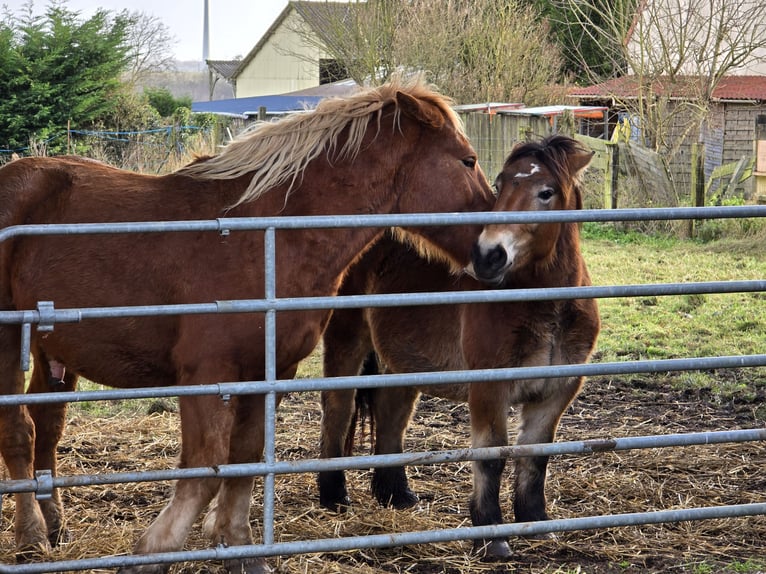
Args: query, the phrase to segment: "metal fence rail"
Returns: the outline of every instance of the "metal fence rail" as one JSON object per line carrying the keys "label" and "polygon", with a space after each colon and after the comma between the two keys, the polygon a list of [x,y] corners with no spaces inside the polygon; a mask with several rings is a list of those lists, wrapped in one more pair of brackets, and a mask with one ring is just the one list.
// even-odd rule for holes
{"label": "metal fence rail", "polygon": [[196,560],[212,560],[344,550],[463,539],[538,534],[548,532],[760,514],[766,514],[766,503],[676,510],[429,531],[282,543],[274,543],[274,481],[277,474],[412,464],[423,464],[547,454],[590,454],[604,451],[766,440],[766,429],[593,440],[546,444],[317,460],[277,461],[275,451],[276,393],[342,388],[437,384],[492,380],[608,374],[644,373],[718,368],[766,366],[766,354],[467,371],[281,381],[276,379],[276,312],[291,310],[581,298],[598,298],[766,291],[766,278],[760,280],[586,287],[555,289],[493,290],[472,292],[278,299],[275,295],[275,237],[276,229],[411,226],[488,223],[670,220],[757,217],[766,217],[766,206],[593,210],[571,212],[324,216],[293,218],[221,218],[215,220],[96,224],[24,225],[0,229],[0,242],[23,236],[207,231],[228,234],[236,231],[259,230],[265,233],[264,265],[266,274],[265,299],[221,301],[190,305],[161,305],[96,308],[57,309],[54,302],[39,302],[36,309],[0,312],[0,324],[22,324],[22,366],[28,369],[31,326],[51,330],[58,324],[117,317],[217,313],[266,313],[266,360],[265,381],[221,382],[206,385],[101,391],[0,396],[0,406],[67,401],[83,401],[213,394],[225,399],[235,394],[264,394],[266,398],[265,443],[263,463],[129,473],[53,477],[49,472],[40,472],[35,479],[0,481],[0,496],[17,492],[35,492],[40,499],[50,495],[53,488],[202,477],[264,476],[263,543],[246,546],[134,556],[118,556],[81,560],[0,566],[0,572],[53,572]]}

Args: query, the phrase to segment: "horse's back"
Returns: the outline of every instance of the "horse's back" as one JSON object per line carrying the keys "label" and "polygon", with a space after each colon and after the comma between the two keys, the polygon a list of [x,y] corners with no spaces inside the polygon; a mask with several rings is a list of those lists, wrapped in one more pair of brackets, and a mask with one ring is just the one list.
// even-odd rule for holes
{"label": "horse's back", "polygon": [[[365,319],[370,330],[376,351],[390,372],[421,372],[462,369],[459,345],[459,319],[460,307],[456,305],[424,305],[415,306],[376,308],[368,309]],[[445,264],[434,261],[427,261],[416,253],[414,249],[386,237],[380,241],[349,271],[349,275],[344,281],[345,286],[352,284],[357,294],[392,294],[457,291],[463,288],[463,279],[452,274]],[[450,394],[455,390],[447,386],[439,396]],[[427,393],[434,394],[427,389],[422,389]],[[347,291],[341,294],[352,294]]]}

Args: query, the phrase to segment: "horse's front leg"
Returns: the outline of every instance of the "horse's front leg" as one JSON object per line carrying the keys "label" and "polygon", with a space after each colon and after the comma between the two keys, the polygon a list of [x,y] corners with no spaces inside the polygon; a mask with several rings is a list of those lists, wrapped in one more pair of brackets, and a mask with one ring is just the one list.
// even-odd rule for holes
{"label": "horse's front leg", "polygon": [[[469,404],[471,423],[471,439],[473,448],[501,446],[507,445],[508,388],[506,383],[472,383],[469,392]],[[505,464],[505,459],[473,461],[473,490],[469,505],[472,522],[474,526],[501,524],[503,520],[499,500],[500,483]],[[474,551],[488,559],[507,559],[511,553],[509,545],[505,538],[475,540]]]}
{"label": "horse's front leg", "polygon": [[[543,400],[522,404],[520,411],[520,425],[516,444],[523,445],[546,443],[553,442],[561,416],[580,390],[583,378],[571,378],[569,379],[552,379],[543,383],[547,393]],[[526,522],[548,520],[545,486],[548,459],[547,455],[516,458],[515,471],[514,513],[516,522]],[[544,537],[552,538],[552,534]]]}
{"label": "horse's front leg", "polygon": [[[34,424],[36,432],[34,463],[35,471],[49,470],[55,477],[57,473],[57,462],[56,449],[64,431],[67,408],[67,402],[28,405],[29,412]],[[53,373],[49,362],[37,353],[28,391],[29,393],[50,392],[72,392],[76,386],[77,377],[74,373],[63,370],[63,366],[55,364],[59,372]],[[46,522],[49,542],[53,546],[68,541],[69,535],[63,524],[63,506],[58,489],[53,489],[50,498],[38,501]]]}
{"label": "horse's front leg", "polygon": [[[233,401],[226,403],[216,396],[181,396],[179,400],[182,436],[180,468],[211,467],[227,462],[229,441],[233,418]],[[210,502],[218,490],[221,480],[216,478],[182,479],[177,482],[171,501],[138,540],[133,553],[142,554],[177,551],[181,549],[195,520]],[[169,565],[132,566],[121,568],[118,574],[161,574],[168,571]]]}
{"label": "horse's front leg", "polygon": [[[254,476],[223,479],[216,501],[215,509],[205,518],[205,529],[213,544],[228,546],[252,544],[252,532],[249,521],[250,515],[250,503],[254,481]],[[228,463],[233,464],[250,463],[262,460],[265,435],[265,403],[263,395],[242,395],[233,400],[236,404],[234,422],[230,433],[229,456]],[[270,571],[264,558],[229,559],[224,564],[228,572],[240,574],[262,574]],[[292,378],[293,374],[279,378]],[[282,398],[278,396],[277,403]]]}
{"label": "horse's front leg", "polygon": [[[8,470],[8,474],[11,479],[33,479],[33,464],[35,436],[35,427],[26,407],[18,406],[0,407],[0,452]],[[33,493],[15,493],[15,533],[17,561],[25,561],[49,550],[48,532],[45,519]],[[24,387],[24,376],[19,366],[20,346],[20,328],[5,326],[0,328],[0,394],[22,394]]]}

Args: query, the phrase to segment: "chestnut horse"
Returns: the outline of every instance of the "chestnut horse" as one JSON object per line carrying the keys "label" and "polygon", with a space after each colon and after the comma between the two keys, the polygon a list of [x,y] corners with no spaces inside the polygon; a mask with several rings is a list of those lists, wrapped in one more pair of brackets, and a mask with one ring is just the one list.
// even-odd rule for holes
{"label": "chestnut horse", "polygon": [[[315,110],[271,123],[260,123],[222,150],[166,176],[139,175],[77,158],[30,158],[9,163],[0,170],[0,227],[23,224],[209,219],[221,217],[475,211],[489,210],[495,199],[460,122],[447,100],[420,82],[394,82],[344,98],[324,100]],[[53,301],[57,308],[193,303],[264,297],[263,231],[221,234],[212,232],[87,236],[21,237],[0,244],[0,309],[34,309],[38,301]],[[56,325],[52,333],[33,332],[33,390],[43,390],[50,376],[64,380],[63,388],[73,388],[76,374],[112,387],[150,387],[264,379],[264,313],[232,315],[197,315],[120,318]],[[229,402],[212,397],[181,397],[182,468],[258,461],[262,453],[264,436],[264,396],[234,396]],[[217,495],[217,508],[209,519],[213,544],[238,545],[252,543],[248,509],[254,478],[180,480],[169,503],[134,546],[137,554],[180,550],[197,516]],[[278,298],[335,295],[347,267],[383,233],[379,228],[277,230],[277,294]],[[55,447],[63,429],[64,406],[0,408],[0,451],[13,479],[31,478],[35,469],[55,468]],[[293,378],[298,362],[313,350],[331,314],[326,309],[277,314],[277,377]],[[41,507],[32,493],[16,494],[15,533],[18,553],[45,549],[61,535],[61,508],[57,500]],[[469,263],[471,247],[482,229],[478,226],[410,228],[401,233],[429,254],[460,269]],[[21,326],[0,325],[0,394],[23,393],[25,380],[19,364]],[[262,559],[228,561],[227,569],[262,573],[267,567]],[[165,572],[167,565],[124,567],[125,574]]]}
{"label": "chestnut horse", "polygon": [[[336,310],[324,334],[324,374],[328,376],[356,375],[372,350],[391,373],[575,364],[585,362],[593,351],[600,325],[596,301],[589,299]],[[448,385],[374,389],[370,394],[376,454],[402,452],[404,434],[420,392],[470,404],[472,447],[507,445],[507,418],[510,405],[520,405],[517,445],[553,442],[560,417],[582,387],[583,377]],[[486,225],[473,253],[473,275],[506,289],[582,286],[591,284],[579,247],[579,229],[577,223]],[[497,211],[540,211],[580,209],[582,205],[579,177],[593,155],[570,137],[553,136],[542,141],[520,144],[511,152],[495,182],[498,192]],[[469,277],[457,277],[443,264],[423,259],[411,249],[387,239],[378,243],[349,270],[339,294],[430,292],[482,289],[481,285]],[[547,520],[544,487],[548,457],[517,458],[514,507],[516,522]],[[321,457],[343,457],[345,441],[353,432],[354,390],[322,393]],[[474,526],[502,523],[499,501],[499,482],[506,460],[475,461],[470,513]],[[401,508],[415,504],[419,498],[409,489],[403,467],[374,469],[372,492],[381,503]],[[320,504],[336,510],[349,503],[343,471],[319,474]],[[477,542],[477,549],[492,557],[506,557],[510,551],[506,540]]]}

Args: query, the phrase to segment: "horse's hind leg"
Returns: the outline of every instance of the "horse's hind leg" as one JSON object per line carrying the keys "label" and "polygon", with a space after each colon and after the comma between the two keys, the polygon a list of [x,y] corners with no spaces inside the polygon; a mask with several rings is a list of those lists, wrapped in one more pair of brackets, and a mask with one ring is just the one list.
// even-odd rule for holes
{"label": "horse's hind leg", "polygon": [[[322,418],[321,422],[320,453],[320,458],[334,458],[346,455],[344,446],[349,435],[354,433],[355,389],[350,389],[321,391]],[[346,485],[345,471],[341,470],[320,471],[317,476],[321,506],[335,512],[342,511],[351,504]]]}
{"label": "horse's hind leg", "polygon": [[[404,436],[412,415],[419,394],[418,390],[412,387],[375,388],[371,394],[371,416],[375,426],[375,454],[390,454],[403,452]],[[372,491],[377,500],[383,505],[389,505],[398,509],[413,507],[420,499],[409,487],[404,466],[374,468],[372,480]]]}
{"label": "horse's hind leg", "polygon": [[[67,402],[29,405],[28,409],[36,429],[34,467],[36,471],[50,470],[54,477],[57,473],[57,464],[56,449],[64,431]],[[48,361],[37,352],[28,392],[33,393],[57,391],[74,391],[76,384],[77,376],[70,372],[57,374],[56,378],[60,381],[53,387],[51,381],[51,371]],[[52,546],[68,541],[68,534],[63,526],[63,507],[58,489],[54,489],[50,498],[41,500],[39,504],[46,521],[49,541]]]}
{"label": "horse's hind leg", "polygon": [[[377,374],[377,362],[374,371],[370,369],[374,364],[369,362],[371,353],[374,359],[374,350],[362,309],[337,309],[334,313],[323,335],[323,371],[325,377],[347,376]],[[320,443],[320,458],[333,458],[352,455],[346,447],[353,435],[356,390],[352,389],[322,390],[321,397],[322,413]],[[342,470],[318,472],[318,482],[321,506],[336,512],[341,511],[351,504],[347,491],[345,474]]]}
{"label": "horse's hind leg", "polygon": [[[520,445],[548,443],[554,440],[561,416],[577,394],[582,384],[582,378],[572,378],[547,381],[548,388],[556,388],[543,401],[524,403],[521,407],[519,432],[516,443]],[[545,520],[549,519],[546,508],[545,484],[548,460],[548,456],[534,456],[516,458],[515,471],[514,513],[516,522],[525,522]]]}
{"label": "horse's hind leg", "polygon": [[[35,436],[34,424],[25,406],[6,406],[0,408],[0,451],[7,467],[10,479],[29,479],[33,477],[33,459]],[[17,559],[23,561],[47,550],[49,545],[45,520],[33,493],[18,493],[14,495],[16,505],[15,514],[15,531]],[[0,328],[0,394],[22,394],[24,389],[24,377],[19,365],[20,349],[20,328],[4,326]]]}

